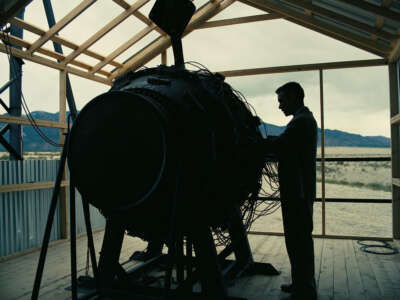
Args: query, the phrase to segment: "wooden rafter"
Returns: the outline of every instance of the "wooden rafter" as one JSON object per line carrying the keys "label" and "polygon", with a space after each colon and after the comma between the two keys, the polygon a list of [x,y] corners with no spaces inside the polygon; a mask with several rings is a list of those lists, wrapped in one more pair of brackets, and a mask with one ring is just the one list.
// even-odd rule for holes
{"label": "wooden rafter", "polygon": [[65,65],[68,63],[87,49],[106,34],[122,22],[128,17],[135,11],[137,10],[150,0],[139,0],[132,5],[131,4],[130,8],[121,13],[121,14],[112,20],[92,36],[77,49],[67,56],[65,60],[61,63]]}
{"label": "wooden rafter", "polygon": [[382,2],[381,6],[384,7],[389,8],[391,6],[392,2],[392,0],[382,0]]}
{"label": "wooden rafter", "polygon": [[210,21],[206,22],[198,27],[197,29],[209,28],[239,24],[243,24],[247,23],[263,21],[270,20],[278,19],[282,18],[282,16],[278,14],[264,14],[251,16],[234,18],[221,20],[214,21]]}
{"label": "wooden rafter", "polygon": [[378,6],[365,1],[355,0],[336,0],[349,5],[351,5],[365,11],[391,19],[396,21],[400,20],[400,14],[388,8],[382,6]]}
{"label": "wooden rafter", "polygon": [[82,13],[89,7],[97,0],[84,0],[77,6],[69,12],[69,13],[53,26],[42,36],[36,41],[34,42],[28,51],[28,53],[32,54],[33,52],[44,44],[60,31],[62,29],[66,26]]}
{"label": "wooden rafter", "polygon": [[[38,35],[44,35],[46,31],[36,26],[18,18],[14,18],[9,21],[9,22],[14,25],[18,27]],[[63,38],[58,35],[56,35],[51,38],[51,40],[69,48],[75,50],[79,48],[80,47],[76,44],[68,40]],[[101,61],[105,59],[105,57],[99,54],[89,50],[85,50],[83,53],[89,56],[99,60]],[[122,67],[122,64],[118,62],[114,61],[110,61],[109,64],[114,66],[117,67]]]}
{"label": "wooden rafter", "polygon": [[316,14],[331,20],[335,22],[341,23],[357,30],[361,31],[370,35],[374,35],[381,38],[391,42],[397,39],[399,37],[391,33],[380,30],[378,28],[370,26],[364,23],[360,22],[348,17],[336,13],[322,7],[320,7],[304,1],[290,0],[280,0],[291,5],[310,11],[314,14]]}
{"label": "wooden rafter", "polygon": [[[9,116],[0,115],[0,123],[16,124],[23,125],[31,125],[31,123],[29,119],[23,117]],[[67,129],[67,124],[64,122],[58,122],[35,119],[34,120],[34,121],[38,126],[43,127],[52,128]]]}
{"label": "wooden rafter", "polygon": [[[72,74],[95,81],[105,84],[109,85],[113,84],[107,79],[93,74],[89,74],[88,72],[69,66],[64,66],[59,63],[47,58],[33,54],[30,54],[25,51],[16,48],[12,48],[12,55],[30,61],[59,70],[64,70],[71,74]],[[9,53],[11,47],[7,47],[0,43],[0,51],[4,53]]]}
{"label": "wooden rafter", "polygon": [[[31,45],[30,43],[24,40],[17,37],[0,32],[0,39],[7,43],[18,46],[28,49]],[[42,47],[37,50],[37,52],[58,60],[58,61],[62,61],[66,57],[64,55]],[[71,64],[87,70],[89,71],[92,70],[92,66],[89,65],[83,62],[76,60],[72,60]],[[102,71],[98,73],[101,74],[107,77],[111,75],[110,73],[105,71]]]}
{"label": "wooden rafter", "polygon": [[391,53],[390,53],[388,58],[389,60],[389,62],[395,62],[399,60],[400,58],[400,38],[395,44],[393,49]]}
{"label": "wooden rafter", "polygon": [[291,9],[278,5],[274,2],[269,0],[239,0],[242,2],[270,13],[273,12],[281,14],[288,20],[292,22],[336,39],[382,57],[387,57],[391,50],[390,47],[379,44],[373,40],[362,37],[332,25],[325,23],[314,18],[297,12]]}
{"label": "wooden rafter", "polygon": [[[155,30],[159,32],[160,34],[165,35],[167,34],[161,29],[157,26],[148,18],[139,11],[134,11],[132,14],[137,18],[147,25],[150,26],[155,25]],[[125,9],[129,9],[130,5],[130,4],[123,0],[113,0],[114,2],[120,6]]]}
{"label": "wooden rafter", "polygon": [[93,74],[98,71],[112,60],[121,54],[129,48],[134,44],[143,38],[147,35],[154,29],[156,25],[154,24],[153,24],[143,29],[128,40],[106,57],[105,59],[94,66],[90,73]]}
{"label": "wooden rafter", "polygon": [[[376,16],[376,20],[375,27],[378,29],[376,30],[381,30],[381,28],[383,28],[385,22],[385,18],[383,16],[379,15]],[[382,8],[383,7],[389,8],[391,5],[392,0],[383,0],[381,4]],[[376,35],[372,35],[372,39],[375,40],[377,40],[378,37]]]}
{"label": "wooden rafter", "polygon": [[387,65],[387,59],[372,59],[370,60],[348,61],[311,64],[294,65],[260,68],[247,69],[226,71],[217,72],[227,77],[248,76],[252,75],[273,74],[277,73],[298,72],[309,71],[335,69],[356,68],[363,67],[380,66]]}
{"label": "wooden rafter", "polygon": [[[125,63],[123,68],[118,69],[113,72],[110,78],[112,80],[130,70],[135,70],[149,61],[167,49],[171,45],[170,38],[166,36],[161,36],[155,41],[149,45],[141,51],[135,55]],[[183,36],[185,36],[200,26],[206,21],[220,12],[230,5],[236,1],[234,0],[211,0],[194,14],[185,31]]]}

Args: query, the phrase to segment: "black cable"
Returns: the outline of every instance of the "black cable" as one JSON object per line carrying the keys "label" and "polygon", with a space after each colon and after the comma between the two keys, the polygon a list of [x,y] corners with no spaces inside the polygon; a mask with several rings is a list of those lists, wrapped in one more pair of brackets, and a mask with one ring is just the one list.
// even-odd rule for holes
{"label": "black cable", "polygon": [[[241,206],[242,221],[246,230],[249,231],[254,221],[261,217],[274,213],[280,208],[280,201],[266,201],[258,200],[258,197],[273,197],[275,198],[279,196],[279,186],[277,170],[277,162],[266,161],[257,185]],[[213,84],[217,85],[217,97],[221,99],[231,98],[232,102],[238,101],[242,102],[247,109],[255,118],[259,118],[255,109],[247,100],[242,93],[234,89],[228,84],[224,83],[220,75],[213,73],[200,63],[191,61],[184,63],[195,68],[194,74],[206,77]],[[229,244],[231,240],[227,228],[213,228],[214,239],[217,246],[225,246]],[[262,137],[260,132],[260,137],[256,136],[248,136],[249,140],[253,143],[261,142]],[[243,122],[237,125],[247,129],[249,123]],[[235,140],[239,141],[239,136],[234,128]],[[263,125],[267,135],[267,129],[264,122]],[[268,188],[268,191],[264,187]]]}
{"label": "black cable", "polygon": [[[55,147],[62,147],[62,144],[60,144],[54,141],[45,134],[40,128],[37,124],[30,111],[27,104],[23,93],[21,89],[21,99],[22,99],[21,103],[27,117],[27,118],[31,124],[31,125],[38,135],[47,143]],[[12,48],[11,43],[9,38],[9,34],[2,30],[1,31],[7,36],[8,40],[9,41],[5,42],[3,40],[5,47],[7,56],[9,61],[9,66],[13,65],[16,68],[15,63],[12,59],[11,61],[12,52]]]}
{"label": "black cable", "polygon": [[[399,250],[395,247],[391,246],[388,242],[380,240],[375,241],[363,240],[358,240],[357,242],[360,246],[361,244],[360,250],[367,253],[382,255],[389,255],[398,254]],[[384,249],[384,252],[373,250],[372,251],[373,248]]]}

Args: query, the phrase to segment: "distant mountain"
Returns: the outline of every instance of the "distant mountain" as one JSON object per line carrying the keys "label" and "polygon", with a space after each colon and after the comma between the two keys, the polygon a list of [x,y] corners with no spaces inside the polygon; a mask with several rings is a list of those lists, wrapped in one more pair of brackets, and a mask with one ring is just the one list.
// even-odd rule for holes
{"label": "distant mountain", "polygon": [[[43,140],[35,130],[32,126],[22,126],[23,134],[23,150],[27,152],[55,152],[60,151],[60,148],[51,145],[43,141]],[[36,111],[31,113],[34,119],[50,121],[59,121],[59,113],[51,113],[43,111]],[[59,144],[59,129],[53,128],[48,128],[40,127],[41,131],[48,137],[55,142]],[[0,145],[0,151],[6,151],[2,145]],[[8,132],[4,135],[7,141],[8,139]],[[4,124],[0,125],[3,126]]]}
{"label": "distant mountain", "polygon": [[[382,136],[363,136],[342,131],[326,129],[325,132],[325,146],[340,146],[363,147],[390,147],[390,139]],[[23,126],[23,145],[24,151],[35,152],[52,152],[59,151],[59,148],[50,145],[44,142],[32,126]],[[58,121],[59,117],[59,113],[50,113],[43,111],[32,112],[32,116],[36,119],[52,121]],[[280,135],[284,130],[286,126],[278,126],[265,123],[266,130],[269,135]],[[59,141],[59,130],[52,128],[45,128],[41,127],[41,129],[49,138],[58,143]],[[0,151],[5,151],[5,150],[0,144]],[[260,126],[260,130],[263,131],[263,126]],[[8,141],[8,132],[5,136]],[[318,129],[319,138],[321,130]],[[320,137],[317,142],[320,143]]]}
{"label": "distant mountain", "polygon": [[[382,136],[363,136],[358,134],[354,134],[343,131],[337,130],[325,129],[325,146],[336,146],[359,147],[376,147],[383,148],[390,147],[390,139],[386,137]],[[268,135],[277,135],[281,134],[284,130],[286,126],[278,126],[266,123],[265,124],[266,130]],[[320,145],[320,140],[321,130],[322,129],[318,128],[318,145]],[[265,132],[262,125],[261,124],[260,129],[263,132]]]}

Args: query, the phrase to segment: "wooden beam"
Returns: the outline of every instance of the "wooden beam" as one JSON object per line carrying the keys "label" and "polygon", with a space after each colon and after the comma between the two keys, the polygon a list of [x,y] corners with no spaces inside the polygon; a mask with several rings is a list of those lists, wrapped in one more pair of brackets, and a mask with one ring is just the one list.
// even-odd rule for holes
{"label": "wooden beam", "polygon": [[388,8],[376,5],[373,4],[366,1],[352,0],[336,0],[338,1],[358,8],[361,10],[366,11],[370,13],[382,16],[393,20],[396,21],[400,20],[400,14]]}
{"label": "wooden beam", "polygon": [[122,22],[132,14],[132,12],[137,10],[145,4],[151,0],[139,0],[132,5],[131,4],[130,8],[121,13],[121,14],[112,20],[92,36],[77,49],[71,53],[66,57],[62,63],[64,65],[68,64],[68,63],[87,49],[106,34]]}
{"label": "wooden beam", "polygon": [[[47,189],[51,189],[53,188],[55,183],[52,181],[47,181],[45,182],[41,182],[29,183],[21,184],[1,185],[0,188],[0,193],[14,192],[25,191],[34,190]],[[69,185],[69,181],[65,180],[61,182],[61,186],[64,187]]]}
{"label": "wooden beam", "polygon": [[251,16],[228,19],[214,21],[210,21],[206,22],[198,27],[197,29],[211,28],[216,27],[226,26],[238,24],[242,24],[254,22],[255,22],[278,19],[282,18],[282,16],[281,15],[272,13],[273,14],[264,14]]}
{"label": "wooden beam", "polygon": [[317,6],[307,2],[303,1],[285,0],[281,0],[281,1],[299,8],[312,11],[314,15],[318,15],[342,24],[371,35],[374,35],[390,42],[396,40],[400,36],[384,31],[380,30],[375,27],[370,26],[364,23],[357,21],[354,19],[336,13],[322,7]]}
{"label": "wooden beam", "polygon": [[[160,28],[148,18],[139,11],[137,10],[132,13],[133,15],[144,23],[149,26],[155,25],[155,27],[154,29],[160,33],[162,35],[168,35]],[[125,9],[129,9],[130,5],[130,4],[123,0],[113,0],[114,2]]]}
{"label": "wooden beam", "polygon": [[392,184],[398,187],[400,187],[400,178],[392,178]]}
{"label": "wooden beam", "polygon": [[[18,27],[38,35],[44,35],[46,31],[36,26],[18,18],[14,18],[10,20],[10,23]],[[69,48],[75,50],[79,48],[80,47],[76,44],[72,42],[57,35],[51,37],[51,40]],[[82,53],[91,57],[92,57],[101,61],[105,59],[105,57],[97,53],[90,50],[86,50]],[[122,64],[115,61],[110,61],[109,64],[114,66],[116,67],[120,67],[124,66]]]}
{"label": "wooden beam", "polygon": [[[31,125],[30,121],[26,118],[22,117],[8,116],[0,115],[0,123],[16,124],[23,125]],[[34,119],[35,122],[39,127],[56,128],[62,129],[67,128],[67,125],[64,123],[42,120]]]}
{"label": "wooden beam", "polygon": [[[32,54],[32,56],[25,51],[19,50],[21,49],[12,48],[12,55],[20,58],[24,59],[46,66],[56,69],[61,70],[65,70],[69,73],[72,74],[108,85],[112,85],[111,81],[107,79],[78,69],[73,67],[68,66],[64,66],[59,63],[43,57]],[[0,52],[9,53],[11,47],[7,47],[0,43]]]}
{"label": "wooden beam", "polygon": [[166,66],[167,64],[167,52],[166,50],[162,52],[161,55],[161,64]]}
{"label": "wooden beam", "polygon": [[354,68],[365,67],[380,66],[387,65],[387,61],[384,59],[373,59],[371,60],[348,61],[311,64],[296,65],[282,66],[261,68],[247,69],[227,71],[223,71],[217,72],[227,77],[247,76],[254,75],[270,74],[279,73],[294,72],[311,71],[322,70],[337,69]]}
{"label": "wooden beam", "polygon": [[[140,51],[125,63],[123,68],[118,69],[114,71],[110,79],[114,79],[119,76],[130,70],[135,70],[143,65],[167,49],[171,45],[170,38],[166,36],[162,36]],[[236,1],[234,0],[215,0],[209,2],[200,9],[194,14],[185,31],[183,37],[194,30],[203,23],[223,10],[230,5]]]}
{"label": "wooden beam", "polygon": [[400,58],[400,37],[395,43],[393,48],[388,58],[389,62],[395,62],[399,60]]}
{"label": "wooden beam", "polygon": [[[379,30],[383,27],[385,22],[385,18],[377,14],[375,27]],[[381,4],[382,8],[383,7],[389,8],[391,5],[392,0],[383,0]],[[375,35],[372,36],[373,39],[377,39],[377,36]]]}
{"label": "wooden beam", "polygon": [[53,36],[57,34],[57,33],[71,22],[82,13],[96,1],[97,0],[84,0],[78,5],[73,9],[64,17],[52,27],[42,36],[36,41],[32,44],[32,46],[28,49],[28,53],[31,54],[49,40]]}
{"label": "wooden beam", "polygon": [[[68,210],[68,191],[66,186],[60,188],[59,198],[60,200],[60,209],[59,213],[60,219],[60,230],[61,238],[67,238],[69,233]],[[66,105],[67,99],[66,95],[67,89],[67,72],[61,69],[59,79],[59,123],[67,123],[66,116]],[[60,144],[64,145],[65,141],[65,137],[64,133],[67,131],[64,129],[60,129]],[[63,174],[62,180],[65,181],[67,177],[66,174],[66,169],[65,167]]]}
{"label": "wooden beam", "polygon": [[381,6],[384,7],[389,8],[391,6],[392,2],[392,0],[382,0],[382,2]]}
{"label": "wooden beam", "polygon": [[[10,35],[7,34],[3,32],[0,32],[0,40],[2,40],[7,43],[12,43],[10,44],[20,46],[24,48],[28,48],[32,45],[30,43],[17,37]],[[54,51],[42,47],[38,49],[37,49],[36,53],[37,52],[58,60],[59,61],[66,59],[64,55]],[[74,65],[85,69],[89,71],[93,69],[93,67],[81,61],[77,60],[73,60],[70,65]],[[112,74],[106,71],[101,71],[98,73],[107,77],[111,75]]]}
{"label": "wooden beam", "polygon": [[154,29],[156,25],[154,24],[143,29],[132,37],[106,57],[105,59],[94,66],[90,72],[92,74],[99,71],[100,69],[129,48],[134,44],[143,38],[147,35]]}
{"label": "wooden beam", "polygon": [[[400,164],[400,148],[399,141],[400,126],[397,122],[391,125],[391,143],[392,177],[392,215],[393,237],[396,239],[400,239]],[[389,74],[390,110],[390,114],[391,118],[395,118],[400,112],[399,108],[400,100],[400,84],[399,63],[397,62],[395,63],[390,63],[388,68]]]}
{"label": "wooden beam", "polygon": [[277,4],[269,0],[240,0],[244,3],[252,3],[268,12],[273,12],[281,14],[288,20],[294,23],[321,33],[359,48],[382,57],[386,57],[389,53],[391,49],[387,46],[379,44],[369,39],[357,35],[350,32],[308,16],[297,12],[293,10]]}
{"label": "wooden beam", "polygon": [[324,91],[323,70],[319,68],[319,76],[320,98],[320,124],[321,132],[320,136],[321,152],[321,196],[322,200],[321,207],[321,214],[322,234],[325,235],[326,233],[326,205],[325,200],[326,196],[325,183],[325,133],[324,110]]}
{"label": "wooden beam", "polygon": [[[385,237],[365,236],[342,235],[338,235],[324,234],[326,235],[320,234],[312,234],[313,239],[314,238],[335,239],[361,240],[365,240],[386,241],[393,241],[393,238]],[[284,236],[284,232],[273,232],[253,231],[249,231],[248,234],[256,235],[269,236]]]}
{"label": "wooden beam", "polygon": [[400,123],[400,114],[397,114],[391,118],[391,123],[392,125]]}

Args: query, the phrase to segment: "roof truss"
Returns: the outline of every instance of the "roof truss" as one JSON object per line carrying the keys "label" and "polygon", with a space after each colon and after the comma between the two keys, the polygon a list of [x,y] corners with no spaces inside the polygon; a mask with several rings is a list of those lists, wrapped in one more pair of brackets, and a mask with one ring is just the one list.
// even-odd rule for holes
{"label": "roof truss", "polygon": [[[132,5],[124,0],[113,0],[114,4],[125,10],[109,22],[80,45],[59,35],[59,32],[90,7],[97,0],[81,0],[81,2],[53,26],[47,30],[14,17],[9,19],[9,23],[35,34],[39,37],[32,43],[2,32],[0,38],[6,44],[0,44],[0,51],[7,52],[11,50],[13,55],[38,63],[96,81],[109,84],[117,77],[130,70],[136,70],[158,55],[163,54],[165,59],[165,50],[171,45],[169,37],[139,10],[150,0],[136,0]],[[382,0],[380,7],[363,0],[359,1],[351,0],[318,0],[314,1],[304,0],[239,0],[264,12],[258,15],[214,21],[208,20],[232,4],[236,0],[211,0],[195,12],[185,31],[184,37],[194,30],[284,18],[292,22],[321,33],[379,56],[390,61],[398,60],[400,53],[400,15],[396,10],[390,9],[395,1],[389,0]],[[147,25],[136,32],[114,50],[109,53],[101,54],[90,49],[91,46],[128,18],[135,18]],[[161,35],[156,39],[124,62],[119,62],[117,58],[148,35],[155,31]],[[73,50],[67,56],[48,49],[44,45],[50,40]],[[365,22],[362,18],[343,12],[341,8],[345,7],[362,16],[376,16],[371,22]],[[84,54],[97,60],[93,63],[86,63],[78,57]],[[7,46],[21,46],[22,50]]]}

